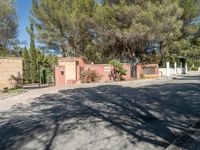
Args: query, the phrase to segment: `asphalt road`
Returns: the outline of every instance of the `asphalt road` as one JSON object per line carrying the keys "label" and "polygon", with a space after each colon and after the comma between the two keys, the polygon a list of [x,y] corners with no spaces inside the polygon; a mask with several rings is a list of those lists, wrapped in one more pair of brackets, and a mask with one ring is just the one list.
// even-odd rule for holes
{"label": "asphalt road", "polygon": [[0,112],[0,150],[63,150],[160,150],[164,149],[189,127],[200,120],[200,78],[198,74],[193,76],[157,84],[152,81],[151,85],[140,87],[134,87],[133,83],[127,82],[121,85],[117,84],[89,87],[61,90],[59,92],[42,95],[34,100],[30,105],[18,105],[9,110]]}

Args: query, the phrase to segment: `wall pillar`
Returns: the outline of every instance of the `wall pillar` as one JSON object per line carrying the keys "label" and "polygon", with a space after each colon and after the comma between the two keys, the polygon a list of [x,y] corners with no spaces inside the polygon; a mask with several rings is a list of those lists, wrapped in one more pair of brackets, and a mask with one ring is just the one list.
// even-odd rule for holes
{"label": "wall pillar", "polygon": [[177,63],[175,62],[174,64],[175,74],[178,74],[177,69]]}
{"label": "wall pillar", "polygon": [[[185,65],[183,65],[183,63],[181,62],[181,67],[180,68],[181,68],[181,74],[185,74],[186,73],[186,64]],[[185,67],[184,66],[185,66]]]}
{"label": "wall pillar", "polygon": [[189,64],[185,63],[185,71],[186,75],[188,71],[188,65]]}
{"label": "wall pillar", "polygon": [[182,61],[180,64],[180,68],[182,69]]}
{"label": "wall pillar", "polygon": [[138,80],[141,79],[142,71],[142,65],[141,64],[137,64],[136,67],[136,77]]}
{"label": "wall pillar", "polygon": [[170,78],[170,62],[166,62],[166,68],[167,74],[166,72],[168,78],[169,76]]}

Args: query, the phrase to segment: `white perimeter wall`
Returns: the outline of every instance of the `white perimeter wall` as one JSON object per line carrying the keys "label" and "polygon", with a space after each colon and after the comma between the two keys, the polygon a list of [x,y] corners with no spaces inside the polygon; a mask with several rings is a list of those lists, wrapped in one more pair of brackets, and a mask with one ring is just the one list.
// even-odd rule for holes
{"label": "white perimeter wall", "polygon": [[[170,76],[173,75],[177,75],[182,74],[182,69],[180,68],[173,69],[175,68],[173,68],[169,68],[169,72]],[[162,76],[167,76],[167,68],[159,68],[159,75]]]}

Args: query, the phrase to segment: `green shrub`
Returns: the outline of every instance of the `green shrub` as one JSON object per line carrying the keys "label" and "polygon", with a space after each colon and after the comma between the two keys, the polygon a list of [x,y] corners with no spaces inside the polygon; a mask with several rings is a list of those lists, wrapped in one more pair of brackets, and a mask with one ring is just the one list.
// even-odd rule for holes
{"label": "green shrub", "polygon": [[123,67],[123,64],[118,61],[119,60],[114,59],[110,61],[109,60],[109,64],[111,64],[114,68],[113,72],[111,74],[111,78],[112,76],[115,81],[121,80],[125,80],[123,78],[123,75],[126,75],[127,69],[126,71]]}
{"label": "green shrub", "polygon": [[198,61],[194,61],[194,66],[199,67],[200,67],[200,60],[196,60]]}
{"label": "green shrub", "polygon": [[198,67],[196,66],[194,66],[194,68],[193,66],[191,70],[194,71],[198,71]]}
{"label": "green shrub", "polygon": [[192,70],[192,67],[194,63],[192,59],[188,59],[187,62],[188,68]]}
{"label": "green shrub", "polygon": [[101,80],[102,76],[95,71],[91,70],[86,70],[88,71],[82,71],[80,77],[81,82],[84,83],[88,83],[97,82]]}

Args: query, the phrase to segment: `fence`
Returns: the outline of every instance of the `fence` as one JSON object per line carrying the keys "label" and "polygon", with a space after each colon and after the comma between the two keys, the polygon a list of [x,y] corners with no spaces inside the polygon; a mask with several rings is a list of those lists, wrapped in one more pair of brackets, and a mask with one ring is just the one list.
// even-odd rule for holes
{"label": "fence", "polygon": [[175,75],[179,75],[187,73],[188,69],[187,64],[186,62],[183,66],[182,63],[180,68],[177,68],[176,62],[173,66],[174,67],[171,67],[170,62],[166,62],[166,68],[159,68],[159,74],[160,76],[164,76],[169,77]]}

